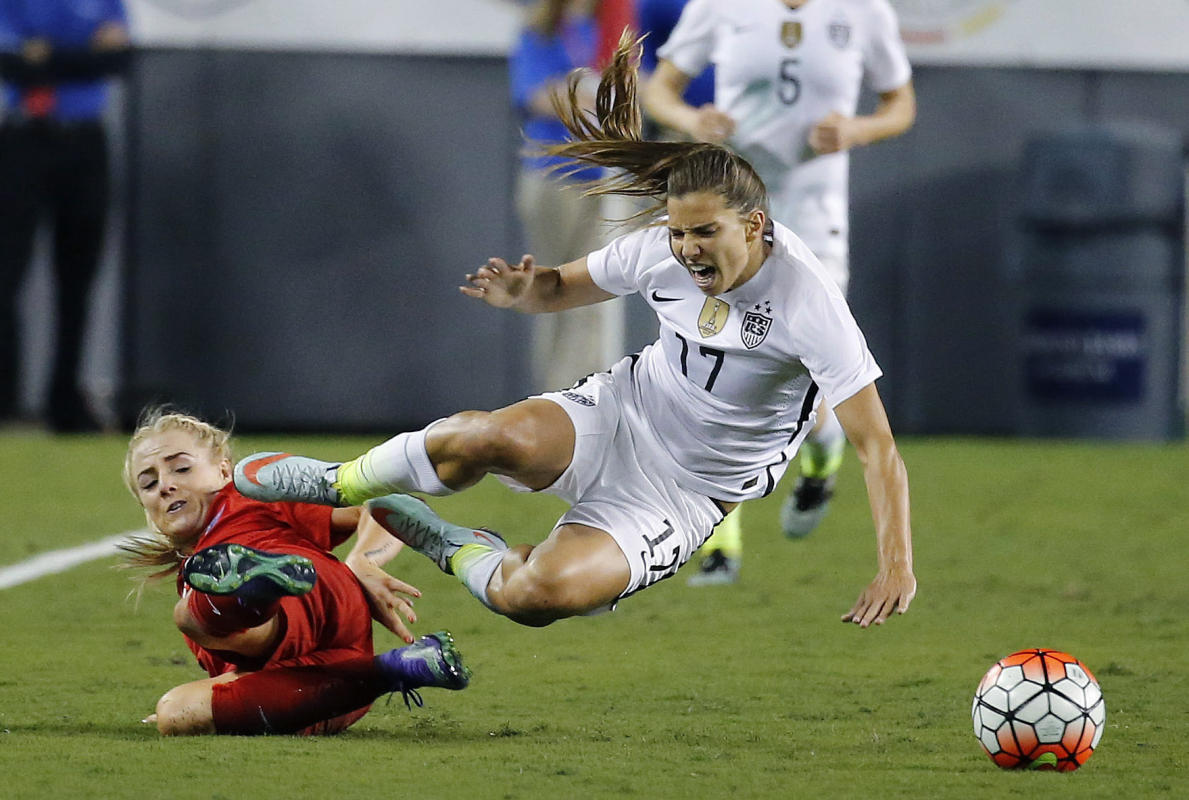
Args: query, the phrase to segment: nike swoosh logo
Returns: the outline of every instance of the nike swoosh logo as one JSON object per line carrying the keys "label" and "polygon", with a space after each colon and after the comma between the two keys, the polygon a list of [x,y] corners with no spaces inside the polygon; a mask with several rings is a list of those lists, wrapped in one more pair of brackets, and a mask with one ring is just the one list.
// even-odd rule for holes
{"label": "nike swoosh logo", "polygon": [[474,537],[490,546],[497,546],[497,541],[484,531],[473,530],[472,532]]}
{"label": "nike swoosh logo", "polygon": [[245,478],[250,482],[257,485],[261,485],[257,479],[258,472],[264,467],[271,464],[288,457],[291,454],[283,453],[279,453],[272,456],[260,459],[252,462],[245,468],[243,473]]}
{"label": "nike swoosh logo", "polygon": [[654,290],[651,295],[653,301],[658,302],[674,302],[679,301],[683,298],[677,297],[669,297],[661,296],[658,292]]}

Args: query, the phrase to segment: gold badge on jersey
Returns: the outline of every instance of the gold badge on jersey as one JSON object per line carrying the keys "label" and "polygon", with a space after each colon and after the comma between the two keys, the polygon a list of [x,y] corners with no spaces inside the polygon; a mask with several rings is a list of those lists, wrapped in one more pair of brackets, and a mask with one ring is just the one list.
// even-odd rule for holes
{"label": "gold badge on jersey", "polygon": [[787,21],[782,24],[781,31],[781,40],[785,47],[790,49],[795,48],[799,45],[802,39],[802,25],[800,21]]}
{"label": "gold badge on jersey", "polygon": [[711,337],[721,332],[724,328],[729,314],[730,306],[726,303],[716,298],[711,297],[706,299],[698,319],[698,331],[703,338]]}

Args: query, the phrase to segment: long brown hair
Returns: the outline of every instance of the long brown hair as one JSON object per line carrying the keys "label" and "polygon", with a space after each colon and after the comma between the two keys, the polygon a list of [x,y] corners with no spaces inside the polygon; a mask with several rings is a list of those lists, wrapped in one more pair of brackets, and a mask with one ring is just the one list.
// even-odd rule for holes
{"label": "long brown hair", "polygon": [[[215,461],[231,460],[230,432],[191,415],[162,406],[151,406],[142,411],[127,448],[123,468],[124,482],[133,496],[137,497],[136,479],[132,472],[132,459],[135,450],[147,437],[169,431],[178,430],[188,433],[201,445],[208,448]],[[147,576],[150,581],[171,575],[193,551],[196,535],[185,540],[172,538],[154,528],[149,519],[149,530],[143,534],[132,534],[117,545],[124,553],[126,567],[161,568]]]}
{"label": "long brown hair", "polygon": [[721,145],[697,142],[646,141],[642,135],[642,117],[637,95],[639,51],[642,40],[625,27],[610,63],[601,74],[593,117],[581,108],[578,86],[585,73],[578,69],[568,77],[566,95],[554,94],[553,107],[569,133],[570,141],[545,147],[545,153],[571,160],[556,169],[565,174],[589,165],[611,168],[611,176],[584,184],[584,195],[613,194],[651,198],[656,202],[633,218],[653,218],[663,212],[666,198],[705,190],[722,196],[727,207],[745,215],[756,208],[768,213],[767,191],[758,174],[746,160]]}

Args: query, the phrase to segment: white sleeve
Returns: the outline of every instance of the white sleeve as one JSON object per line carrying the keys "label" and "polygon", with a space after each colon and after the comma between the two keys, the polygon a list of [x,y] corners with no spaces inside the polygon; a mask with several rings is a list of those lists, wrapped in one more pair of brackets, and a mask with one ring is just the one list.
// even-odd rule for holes
{"label": "white sleeve", "polygon": [[899,25],[895,12],[887,0],[872,0],[870,14],[868,19],[869,31],[864,50],[864,82],[873,92],[880,93],[891,91],[907,84],[911,78],[912,72],[899,31]]}
{"label": "white sleeve", "polygon": [[798,331],[802,338],[803,362],[822,391],[828,404],[833,407],[849,398],[881,376],[882,372],[869,350],[863,335],[841,295],[834,292],[821,291],[806,299],[798,319]]}
{"label": "white sleeve", "polygon": [[657,51],[657,57],[668,61],[684,74],[692,78],[698,76],[709,64],[714,43],[715,25],[717,16],[712,0],[691,0],[683,9],[679,19],[668,39]]}
{"label": "white sleeve", "polygon": [[616,295],[627,295],[638,291],[638,278],[644,251],[649,241],[649,234],[655,234],[655,229],[649,228],[622,235],[604,247],[587,255],[587,269],[594,283],[602,289]]}

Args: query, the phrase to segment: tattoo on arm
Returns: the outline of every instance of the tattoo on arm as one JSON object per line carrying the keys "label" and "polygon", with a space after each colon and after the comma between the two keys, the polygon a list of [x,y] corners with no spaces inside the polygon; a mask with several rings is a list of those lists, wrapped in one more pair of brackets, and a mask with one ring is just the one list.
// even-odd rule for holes
{"label": "tattoo on arm", "polygon": [[374,559],[374,558],[387,552],[391,549],[393,543],[389,542],[378,547],[367,550],[364,554],[366,557]]}

